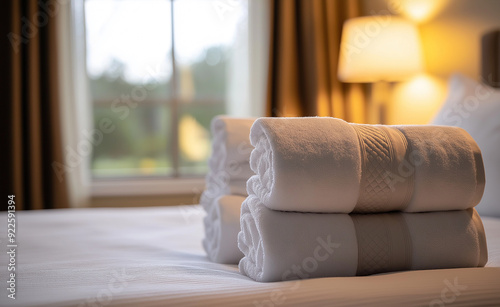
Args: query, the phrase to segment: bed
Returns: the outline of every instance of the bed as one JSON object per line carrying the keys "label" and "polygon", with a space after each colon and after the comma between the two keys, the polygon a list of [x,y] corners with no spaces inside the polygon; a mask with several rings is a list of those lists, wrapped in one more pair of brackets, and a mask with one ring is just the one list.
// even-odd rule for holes
{"label": "bed", "polygon": [[[362,277],[325,278],[271,283],[258,283],[238,273],[237,266],[211,263],[207,258],[201,244],[203,233],[202,220],[204,213],[200,206],[192,206],[115,209],[67,209],[44,211],[19,212],[17,219],[17,297],[15,301],[7,298],[4,286],[0,295],[0,306],[100,306],[109,305],[132,306],[168,306],[173,305],[196,306],[270,306],[319,305],[356,306],[364,304],[375,306],[405,305],[406,306],[483,305],[500,306],[500,218],[483,218],[489,251],[489,261],[486,268],[460,269],[398,272]],[[6,229],[6,217],[4,213],[0,217],[0,229]],[[4,251],[0,256],[0,263],[7,264],[8,256]],[[0,240],[6,243],[4,234]]]}
{"label": "bed", "polygon": [[[323,305],[348,306],[500,306],[500,217],[482,216],[487,238],[489,260],[485,268],[476,268],[396,272],[360,277],[325,278],[269,283],[260,283],[240,274],[236,265],[215,264],[209,261],[202,247],[204,211],[200,205],[171,207],[99,209],[69,209],[16,212],[16,235],[17,245],[14,258],[9,252],[7,232],[7,212],[0,213],[0,241],[4,248],[0,255],[1,275],[0,306],[169,306],[173,305],[194,306],[303,306]],[[500,67],[498,57],[500,42],[500,31],[483,37],[483,79],[498,87]],[[16,267],[16,300],[8,298],[9,265],[13,260]],[[500,211],[500,204],[493,203],[494,210]],[[495,148],[492,155],[499,153]]]}

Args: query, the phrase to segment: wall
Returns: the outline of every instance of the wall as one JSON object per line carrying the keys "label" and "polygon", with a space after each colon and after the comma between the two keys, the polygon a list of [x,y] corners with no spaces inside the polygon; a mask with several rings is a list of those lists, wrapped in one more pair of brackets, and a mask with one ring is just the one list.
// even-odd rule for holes
{"label": "wall", "polygon": [[426,65],[426,75],[419,76],[411,81],[394,84],[393,96],[388,109],[388,121],[392,124],[426,124],[439,109],[446,96],[446,81],[451,74],[459,72],[477,80],[480,78],[480,38],[483,33],[494,28],[500,28],[500,1],[495,0],[361,0],[363,15],[370,15],[399,10],[399,14],[416,21],[419,25]]}

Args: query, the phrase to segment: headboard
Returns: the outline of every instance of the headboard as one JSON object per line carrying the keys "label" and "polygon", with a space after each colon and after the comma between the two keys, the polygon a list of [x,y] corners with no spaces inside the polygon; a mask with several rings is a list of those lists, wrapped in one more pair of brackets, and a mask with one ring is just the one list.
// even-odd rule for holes
{"label": "headboard", "polygon": [[500,88],[500,29],[489,32],[483,35],[481,41],[481,73],[482,81],[490,86]]}

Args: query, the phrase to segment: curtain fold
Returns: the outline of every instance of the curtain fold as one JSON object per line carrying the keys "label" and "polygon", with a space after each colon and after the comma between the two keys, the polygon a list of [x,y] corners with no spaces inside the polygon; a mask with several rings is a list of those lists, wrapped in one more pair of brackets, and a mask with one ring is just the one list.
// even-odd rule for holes
{"label": "curtain fold", "polygon": [[58,178],[52,167],[53,161],[64,161],[61,116],[60,112],[62,103],[59,96],[59,90],[57,34],[55,13],[57,14],[55,1],[20,0],[18,1],[6,1],[3,5],[0,21],[3,36],[1,53],[2,69],[0,73],[2,79],[3,93],[6,97],[6,107],[2,113],[2,125],[5,141],[2,141],[3,148],[0,152],[2,164],[2,196],[14,194],[17,209],[34,209],[63,208],[69,206],[68,181]]}
{"label": "curtain fold", "polygon": [[268,80],[267,111],[268,116],[333,116],[355,122],[364,122],[366,118],[366,89],[360,84],[341,83],[337,77],[337,69],[342,27],[345,20],[360,15],[359,0],[272,0],[271,5],[270,54]]}

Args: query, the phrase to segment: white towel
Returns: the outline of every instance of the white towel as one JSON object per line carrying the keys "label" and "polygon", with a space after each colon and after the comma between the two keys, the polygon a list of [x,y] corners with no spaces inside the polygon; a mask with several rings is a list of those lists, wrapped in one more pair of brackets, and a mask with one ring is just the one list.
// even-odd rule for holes
{"label": "white towel", "polygon": [[249,139],[250,129],[256,118],[236,118],[225,116],[218,116],[213,119],[211,124],[212,140],[212,153],[209,162],[209,171],[206,177],[206,191],[203,193],[200,201],[202,205],[207,205],[212,203],[216,197],[223,195],[232,194],[246,196],[246,181],[254,174],[249,165],[250,154],[253,148]]}
{"label": "white towel", "polygon": [[200,203],[202,206],[206,206],[212,203],[215,198],[222,195],[234,195],[247,196],[246,185],[246,180],[243,179],[239,180],[233,180],[229,181],[225,180],[223,176],[218,176],[215,174],[211,173],[206,176],[206,182],[207,188],[202,194],[200,199]]}
{"label": "white towel", "polygon": [[242,202],[245,200],[245,197],[233,195],[225,195],[216,198],[211,206],[205,207],[207,214],[204,219],[205,231],[205,237],[203,240],[203,246],[210,260],[218,263],[237,264],[243,256],[237,245],[237,237],[240,230],[240,211]]}
{"label": "white towel", "polygon": [[233,194],[231,193],[224,193],[224,191],[229,191],[226,189],[233,189],[239,195],[246,195],[246,182],[251,176],[255,174],[250,168],[248,161],[246,164],[238,165],[238,168],[245,172],[244,175],[238,175],[243,178],[231,178],[228,172],[224,170],[214,171],[210,170],[206,177],[206,184],[209,189],[216,191],[220,191],[219,195],[220,194]]}
{"label": "white towel", "polygon": [[287,211],[344,213],[357,212],[385,212],[397,210],[411,212],[454,210],[471,208],[479,202],[484,189],[484,170],[479,147],[465,130],[453,127],[433,126],[390,126],[349,124],[338,118],[259,118],[251,128],[250,139],[255,148],[250,157],[250,165],[255,174],[247,183],[247,193],[257,195],[264,205],[271,209]]}
{"label": "white towel", "polygon": [[225,175],[230,179],[243,179],[247,180],[253,173],[248,166],[250,155],[253,147],[250,143],[249,138],[250,129],[256,118],[237,118],[225,116],[218,116],[213,119],[211,124],[212,140],[212,154],[209,160],[210,171],[215,172],[225,171]]}
{"label": "white towel", "polygon": [[242,255],[237,246],[237,234],[239,230],[239,217],[241,204],[247,194],[246,187],[246,181],[254,174],[249,165],[250,154],[253,148],[249,140],[250,129],[255,119],[251,118],[235,118],[224,116],[218,116],[213,119],[211,124],[212,140],[212,154],[209,160],[209,171],[206,177],[206,189],[201,196],[200,203],[207,213],[204,223],[205,229],[205,237],[203,241],[203,245],[210,260],[221,263],[236,264],[241,259]]}
{"label": "white towel", "polygon": [[244,255],[239,264],[240,272],[257,281],[265,282],[309,278],[366,275],[393,271],[485,266],[487,260],[487,251],[484,231],[481,220],[474,209],[457,211],[418,213],[384,213],[364,215],[360,214],[328,214],[289,212],[282,212],[268,209],[255,196],[251,195],[243,202],[241,216],[241,231],[238,235],[238,245]]}

